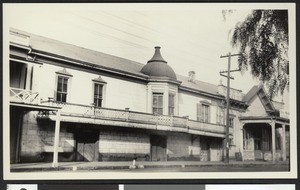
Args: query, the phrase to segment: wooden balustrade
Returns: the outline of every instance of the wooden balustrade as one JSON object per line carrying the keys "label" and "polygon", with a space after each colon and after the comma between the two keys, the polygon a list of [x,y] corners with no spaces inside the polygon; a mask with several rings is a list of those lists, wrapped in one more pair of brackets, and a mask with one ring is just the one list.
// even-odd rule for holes
{"label": "wooden balustrade", "polygon": [[10,100],[11,102],[15,102],[31,104],[39,104],[40,102],[39,93],[35,92],[33,92],[30,90],[15,88],[10,87]]}
{"label": "wooden balustrade", "polygon": [[[186,117],[171,116],[165,115],[156,115],[147,113],[128,111],[130,110],[122,110],[91,106],[87,105],[76,104],[66,103],[51,101],[47,101],[46,104],[57,107],[61,107],[61,114],[64,115],[71,115],[69,116],[75,115],[84,117],[88,117],[96,119],[103,119],[117,121],[133,122],[134,123],[168,126],[176,128],[186,128],[198,131],[208,132],[212,133],[225,134],[225,126],[216,124],[199,122],[200,121],[191,120]],[[230,134],[233,134],[233,129],[230,127]]]}

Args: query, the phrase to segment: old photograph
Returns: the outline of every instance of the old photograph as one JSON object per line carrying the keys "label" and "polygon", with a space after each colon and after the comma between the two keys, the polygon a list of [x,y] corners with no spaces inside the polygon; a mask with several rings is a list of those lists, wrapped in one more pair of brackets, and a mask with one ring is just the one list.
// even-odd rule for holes
{"label": "old photograph", "polygon": [[9,179],[143,179],[192,178],[232,178],[256,178],[259,171],[261,178],[296,177],[297,164],[296,153],[296,98],[295,7],[293,3],[252,4],[164,3],[135,4],[131,3],[67,4],[38,4],[12,3],[3,5],[4,38],[3,67],[4,138],[3,142],[4,178]]}

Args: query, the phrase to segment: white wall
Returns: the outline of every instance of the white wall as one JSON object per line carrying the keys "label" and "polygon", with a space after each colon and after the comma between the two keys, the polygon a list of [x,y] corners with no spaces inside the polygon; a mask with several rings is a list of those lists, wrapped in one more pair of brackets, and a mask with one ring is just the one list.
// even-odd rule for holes
{"label": "white wall", "polygon": [[250,106],[248,108],[246,113],[242,115],[247,116],[267,116],[267,114],[263,105],[261,101],[257,95],[255,98],[254,96],[254,98],[250,104]]}
{"label": "white wall", "polygon": [[[199,101],[203,101],[205,100],[209,102],[210,103],[212,103],[213,102],[209,99],[208,99],[201,97],[194,96],[189,94],[185,94],[185,93],[180,92],[178,93],[179,111],[179,116],[189,116],[189,119],[196,120],[197,120],[197,104],[201,102]],[[217,106],[213,105],[210,105],[210,123],[216,123],[217,111]]]}
{"label": "white wall", "polygon": [[107,82],[106,95],[106,107],[118,109],[123,109],[128,108],[132,111],[146,112],[147,96],[147,86],[145,85],[118,79],[111,78],[105,77],[101,77]]}
{"label": "white wall", "polygon": [[[107,82],[106,86],[106,90],[104,103],[104,107],[119,109],[131,108],[129,110],[135,111],[146,112],[146,96],[147,94],[146,85],[108,77],[101,76],[103,80]],[[66,69],[68,73],[73,75],[69,81],[68,86],[68,93],[67,102],[87,105],[91,105],[93,102],[93,79],[99,78],[99,75],[77,70],[71,69]],[[54,97],[54,92],[56,89],[56,79],[57,75],[56,72],[63,70],[63,67],[45,64],[36,68],[34,72],[34,91],[40,92],[40,96],[45,100],[48,100],[48,97]]]}

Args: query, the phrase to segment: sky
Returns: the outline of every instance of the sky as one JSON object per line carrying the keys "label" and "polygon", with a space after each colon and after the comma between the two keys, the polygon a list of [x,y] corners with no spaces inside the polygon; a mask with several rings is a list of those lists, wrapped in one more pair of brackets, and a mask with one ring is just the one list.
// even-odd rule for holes
{"label": "sky", "polygon": [[[243,21],[252,10],[248,4],[202,4],[204,3],[188,4],[183,3],[179,4],[172,3],[170,4],[144,4],[146,3],[134,4],[127,3],[125,4],[4,4],[4,25],[79,46],[90,49],[136,61],[145,64],[153,55],[155,46],[161,46],[161,52],[163,57],[174,70],[177,74],[188,76],[189,71],[196,71],[196,79],[218,85],[222,79],[222,84],[226,85],[226,78],[220,76],[219,71],[227,70],[227,58],[220,58],[221,55],[227,55],[230,51],[232,54],[238,53],[237,49],[233,49],[230,44],[230,35],[237,23]],[[245,94],[254,85],[259,84],[258,80],[254,79],[249,71],[242,74],[239,72],[231,73],[235,79],[231,81],[231,87],[241,89]],[[235,11],[228,15],[225,21],[221,11],[226,9],[231,9]],[[237,58],[232,58],[231,69],[237,69]]]}

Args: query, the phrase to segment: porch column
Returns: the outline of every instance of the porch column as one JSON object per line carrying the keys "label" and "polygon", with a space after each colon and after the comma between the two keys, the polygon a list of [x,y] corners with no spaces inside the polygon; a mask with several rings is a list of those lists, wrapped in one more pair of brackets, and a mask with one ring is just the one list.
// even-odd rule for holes
{"label": "porch column", "polygon": [[241,151],[242,161],[244,161],[244,141],[245,141],[244,137],[245,139],[244,134],[244,127],[246,123],[241,123],[242,126],[240,130],[240,137],[239,140],[240,138],[239,144],[240,142],[239,148],[240,153]]}
{"label": "porch column", "polygon": [[32,90],[32,79],[33,65],[31,64],[27,64],[27,72],[26,81],[26,85],[25,89],[28,90]]}
{"label": "porch column", "polygon": [[55,130],[54,142],[53,155],[53,160],[52,167],[58,167],[58,155],[59,141],[60,125],[60,116],[61,112],[59,109],[56,113]]}
{"label": "porch column", "polygon": [[274,163],[275,161],[275,155],[276,151],[275,140],[275,121],[272,121],[271,124],[271,130],[272,144],[272,159]]}
{"label": "porch column", "polygon": [[282,135],[281,139],[282,139],[281,143],[282,153],[282,160],[285,161],[286,159],[286,136],[285,131],[286,129],[285,124],[282,124]]}

